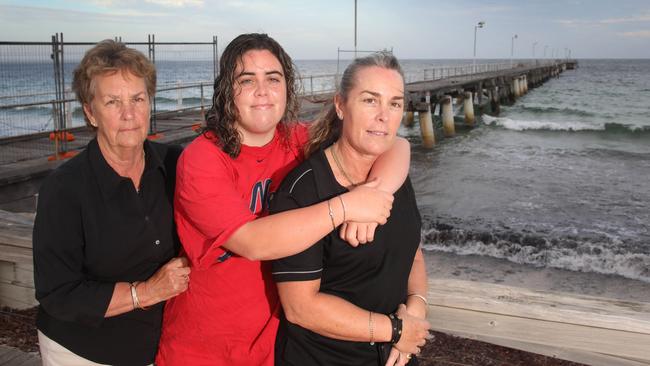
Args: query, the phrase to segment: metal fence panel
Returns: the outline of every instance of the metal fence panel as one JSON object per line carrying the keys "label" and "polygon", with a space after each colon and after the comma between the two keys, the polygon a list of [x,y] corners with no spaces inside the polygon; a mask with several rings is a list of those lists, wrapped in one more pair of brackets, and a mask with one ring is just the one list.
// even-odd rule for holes
{"label": "metal fence panel", "polygon": [[[96,43],[86,42],[63,42],[63,34],[58,34],[49,42],[0,42],[0,165],[50,155],[57,157],[71,149],[82,147],[92,138],[92,134],[74,132],[84,130],[85,123],[82,107],[76,100],[71,88],[73,72],[85,54]],[[148,42],[123,42],[128,46],[141,52],[154,61],[157,69],[158,91],[152,107],[152,120],[151,133],[157,132],[156,113],[204,107],[212,94],[212,85],[217,69],[217,38],[213,37],[213,42],[155,42],[154,35],[149,35]],[[75,141],[69,141],[73,135]]]}

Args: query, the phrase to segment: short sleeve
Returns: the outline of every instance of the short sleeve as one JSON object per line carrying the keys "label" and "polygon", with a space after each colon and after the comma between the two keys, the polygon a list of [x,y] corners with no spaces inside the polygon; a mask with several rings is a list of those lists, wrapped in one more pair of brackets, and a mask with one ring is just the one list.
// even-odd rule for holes
{"label": "short sleeve", "polygon": [[[304,251],[291,256],[272,261],[272,274],[275,282],[304,281],[320,279],[322,275],[323,265],[323,255],[324,245],[327,238],[326,236]],[[290,181],[286,179],[279,191],[275,193],[270,202],[270,213],[273,214],[294,209],[305,207],[312,203],[304,197],[297,197],[297,195],[287,192],[286,187]],[[307,179],[306,182],[313,181],[313,179]]]}
{"label": "short sleeve", "polygon": [[228,156],[222,153],[207,139],[191,145],[182,153],[177,165],[177,179],[174,203],[176,224],[184,251],[194,266],[200,269],[205,269],[215,263],[220,256],[226,253],[222,246],[236,230],[246,223],[255,219],[255,215],[250,212],[246,201],[236,187],[236,172],[228,160]]}

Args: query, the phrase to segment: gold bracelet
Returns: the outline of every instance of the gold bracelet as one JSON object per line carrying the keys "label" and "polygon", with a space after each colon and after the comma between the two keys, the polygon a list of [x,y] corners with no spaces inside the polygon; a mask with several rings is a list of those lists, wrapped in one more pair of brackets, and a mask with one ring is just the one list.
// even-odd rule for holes
{"label": "gold bracelet", "polygon": [[134,283],[129,283],[131,295],[132,302],[133,306],[133,310],[137,309],[139,304],[138,303],[137,295],[135,291],[135,287]]}
{"label": "gold bracelet", "polygon": [[343,212],[343,222],[347,221],[346,220],[346,207],[342,198],[342,195],[338,195],[339,200],[340,200]]}
{"label": "gold bracelet", "polygon": [[423,296],[419,294],[413,293],[414,294],[410,294],[406,297],[409,297],[414,296],[422,300],[425,304],[427,306],[429,305],[427,299]]}
{"label": "gold bracelet", "polygon": [[369,327],[370,341],[370,345],[374,345],[375,344],[374,339],[374,325],[372,317],[372,311],[369,311]]}
{"label": "gold bracelet", "polygon": [[136,281],[132,283],[130,283],[132,300],[135,309],[137,308],[143,310],[148,310],[148,307],[145,307],[140,304],[137,293],[137,285],[141,282]]}
{"label": "gold bracelet", "polygon": [[327,200],[327,202],[329,214],[331,221],[333,229],[334,230],[336,230],[335,220],[334,217],[334,213],[331,206],[330,200]]}

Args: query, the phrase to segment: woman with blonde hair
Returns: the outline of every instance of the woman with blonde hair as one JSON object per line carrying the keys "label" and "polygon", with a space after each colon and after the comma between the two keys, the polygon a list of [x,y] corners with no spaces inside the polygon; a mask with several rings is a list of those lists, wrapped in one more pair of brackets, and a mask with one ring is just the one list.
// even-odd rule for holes
{"label": "woman with blonde hair", "polygon": [[[277,283],[284,312],[276,343],[276,365],[393,365],[416,364],[415,356],[425,343],[429,331],[426,319],[426,275],[423,256],[419,247],[421,222],[411,183],[408,179],[395,193],[391,216],[377,231],[372,244],[353,248],[343,242],[333,226],[328,234],[302,252],[273,262],[272,276]],[[335,204],[343,194],[368,180],[372,166],[380,156],[393,147],[403,113],[405,99],[402,71],[396,58],[390,54],[381,53],[353,60],[343,74],[340,87],[328,112],[312,125],[311,139],[307,147],[307,160],[290,172],[271,202],[270,212],[274,214],[322,203]]]}

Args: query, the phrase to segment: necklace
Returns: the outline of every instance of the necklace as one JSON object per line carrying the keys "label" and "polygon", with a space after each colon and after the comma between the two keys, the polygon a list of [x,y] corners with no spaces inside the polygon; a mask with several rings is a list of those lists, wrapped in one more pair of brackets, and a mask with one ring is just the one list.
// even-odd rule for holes
{"label": "necklace", "polygon": [[330,150],[333,158],[339,170],[350,184],[353,187],[355,187],[361,183],[354,183],[343,168],[335,152],[335,148],[337,147],[337,144],[335,143]]}

